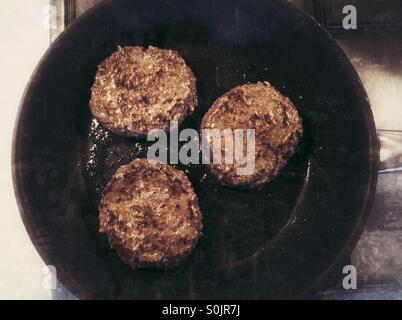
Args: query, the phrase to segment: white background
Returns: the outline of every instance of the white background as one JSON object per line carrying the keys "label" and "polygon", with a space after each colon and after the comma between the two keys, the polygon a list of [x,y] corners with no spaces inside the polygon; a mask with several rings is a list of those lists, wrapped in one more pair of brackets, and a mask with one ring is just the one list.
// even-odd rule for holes
{"label": "white background", "polygon": [[14,123],[22,95],[33,71],[39,60],[49,45],[49,31],[44,26],[46,15],[44,11],[49,0],[21,1],[9,0],[0,0],[0,37],[1,41],[0,62],[0,105],[1,109],[0,122],[0,183],[1,187],[0,200],[1,205],[0,214],[0,254],[0,299],[51,299],[50,291],[43,288],[42,283],[44,275],[42,274],[44,265],[41,259],[32,244],[27,234],[20,217],[15,200],[11,174],[11,146]]}

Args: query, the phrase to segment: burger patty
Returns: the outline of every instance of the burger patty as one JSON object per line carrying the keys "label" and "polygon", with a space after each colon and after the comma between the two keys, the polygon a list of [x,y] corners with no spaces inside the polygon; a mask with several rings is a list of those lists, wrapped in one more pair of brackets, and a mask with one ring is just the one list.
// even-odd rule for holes
{"label": "burger patty", "polygon": [[144,267],[152,267],[165,268],[175,266],[186,257],[195,246],[202,229],[202,215],[200,210],[197,197],[186,175],[170,166],[145,159],[137,159],[119,168],[105,189],[99,206],[100,232],[107,234],[110,246],[116,250],[122,261],[128,264],[133,268]]}
{"label": "burger patty", "polygon": [[[247,84],[234,88],[215,101],[204,117],[201,124],[201,129],[232,129],[255,129],[255,168],[252,174],[244,175],[239,175],[237,169],[245,165],[235,161],[231,164],[224,163],[224,139],[222,138],[221,164],[210,163],[209,167],[212,174],[223,184],[236,187],[242,187],[259,188],[275,177],[285,165],[288,159],[294,152],[303,132],[301,119],[293,103],[267,82],[259,82],[255,84]],[[246,151],[246,139],[244,139],[244,154]],[[234,154],[241,151],[234,148]]]}
{"label": "burger patty", "polygon": [[176,121],[180,124],[185,118],[193,112],[197,104],[196,91],[196,80],[191,70],[177,52],[150,46],[146,49],[142,47],[137,46],[133,47],[121,47],[109,57],[99,65],[92,89],[90,104],[90,109],[94,117],[107,129],[117,134],[130,137],[144,136],[152,129],[161,129],[168,132],[170,121]]}

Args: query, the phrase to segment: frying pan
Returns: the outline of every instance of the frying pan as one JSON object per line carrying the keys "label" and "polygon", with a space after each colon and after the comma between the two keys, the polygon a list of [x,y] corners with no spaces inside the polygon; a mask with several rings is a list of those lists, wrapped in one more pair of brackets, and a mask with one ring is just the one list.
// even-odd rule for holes
{"label": "frying pan", "polygon": [[[324,285],[330,275],[342,275],[342,266],[356,243],[368,214],[376,185],[378,162],[378,141],[369,102],[358,76],[345,55],[330,36],[311,18],[283,1],[203,0],[182,1],[166,0],[141,1],[114,0],[104,2],[82,16],[59,37],[44,56],[28,85],[20,110],[14,136],[13,173],[16,195],[23,220],[34,244],[46,263],[55,266],[59,280],[78,298],[193,299],[204,298],[291,298],[308,297]],[[121,262],[98,231],[97,205],[102,189],[117,167],[137,157],[146,156],[147,142],[122,138],[103,130],[91,117],[88,106],[90,91],[98,64],[114,51],[118,45],[150,45],[177,50],[191,67],[197,78],[199,108],[182,126],[198,129],[202,117],[215,99],[233,87],[247,82],[268,81],[294,102],[302,117],[305,133],[297,151],[279,177],[259,191],[238,190],[222,186],[214,180],[203,165],[179,166],[189,177],[198,195],[203,217],[204,233],[192,254],[178,267],[165,271],[150,269],[132,270]]]}

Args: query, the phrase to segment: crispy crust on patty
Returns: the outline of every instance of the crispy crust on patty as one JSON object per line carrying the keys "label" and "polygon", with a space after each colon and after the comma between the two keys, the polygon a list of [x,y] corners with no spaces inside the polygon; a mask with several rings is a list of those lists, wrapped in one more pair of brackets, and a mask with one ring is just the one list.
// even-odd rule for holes
{"label": "crispy crust on patty", "polygon": [[117,134],[130,137],[137,137],[144,136],[152,129],[160,129],[168,131],[170,121],[176,121],[180,124],[185,118],[193,112],[197,104],[196,89],[196,80],[191,70],[176,51],[162,49],[150,46],[146,49],[142,47],[136,46],[134,47],[121,47],[99,65],[92,89],[90,104],[90,109],[94,117],[107,129]]}
{"label": "crispy crust on patty", "polygon": [[99,206],[100,232],[107,234],[110,246],[116,250],[122,261],[128,264],[133,268],[146,267],[168,268],[176,265],[186,257],[195,246],[202,229],[202,216],[198,203],[197,197],[186,175],[170,166],[145,159],[137,159],[119,168],[105,189]]}
{"label": "crispy crust on patty", "polygon": [[[288,158],[292,156],[303,132],[301,119],[293,103],[267,82],[259,82],[255,84],[248,84],[236,87],[217,99],[205,115],[201,124],[201,129],[255,129],[255,171],[249,175],[237,175],[237,168],[244,167],[244,164],[225,164],[210,164],[209,167],[211,172],[222,184],[237,187],[259,188],[277,176],[286,163]],[[224,146],[222,152],[222,159],[224,159]],[[246,150],[245,139],[243,149]]]}

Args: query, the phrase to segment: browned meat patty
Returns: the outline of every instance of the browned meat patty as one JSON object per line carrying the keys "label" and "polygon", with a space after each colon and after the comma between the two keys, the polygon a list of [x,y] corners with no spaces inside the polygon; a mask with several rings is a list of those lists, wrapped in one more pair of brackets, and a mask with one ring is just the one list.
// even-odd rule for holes
{"label": "browned meat patty", "polygon": [[116,250],[122,261],[128,264],[133,268],[142,267],[151,267],[166,268],[176,265],[186,257],[195,246],[202,229],[202,215],[198,204],[198,200],[188,179],[184,173],[165,164],[150,161],[146,159],[137,159],[132,162],[119,168],[105,189],[99,206],[100,232],[107,234],[110,246]]}
{"label": "browned meat patty", "polygon": [[[259,82],[255,84],[247,84],[234,88],[216,100],[204,117],[201,124],[201,128],[220,129],[255,129],[255,169],[253,173],[248,175],[239,175],[236,169],[245,165],[239,163],[227,164],[223,162],[225,150],[223,137],[222,140],[222,164],[210,164],[209,167],[212,174],[223,184],[238,187],[252,187],[259,188],[275,177],[285,165],[288,159],[293,153],[303,133],[302,122],[294,105],[289,99],[285,97],[267,82]],[[244,155],[246,152],[246,139],[244,138]],[[234,154],[239,151],[234,146]]]}
{"label": "browned meat patty", "polygon": [[90,108],[93,115],[105,128],[117,134],[130,137],[144,136],[152,129],[161,129],[168,131],[170,121],[176,121],[180,123],[193,112],[197,104],[196,91],[196,80],[191,70],[177,52],[170,50],[156,48],[151,46],[146,49],[142,47],[121,47],[109,57],[99,65],[92,89],[92,94],[90,102]]}

